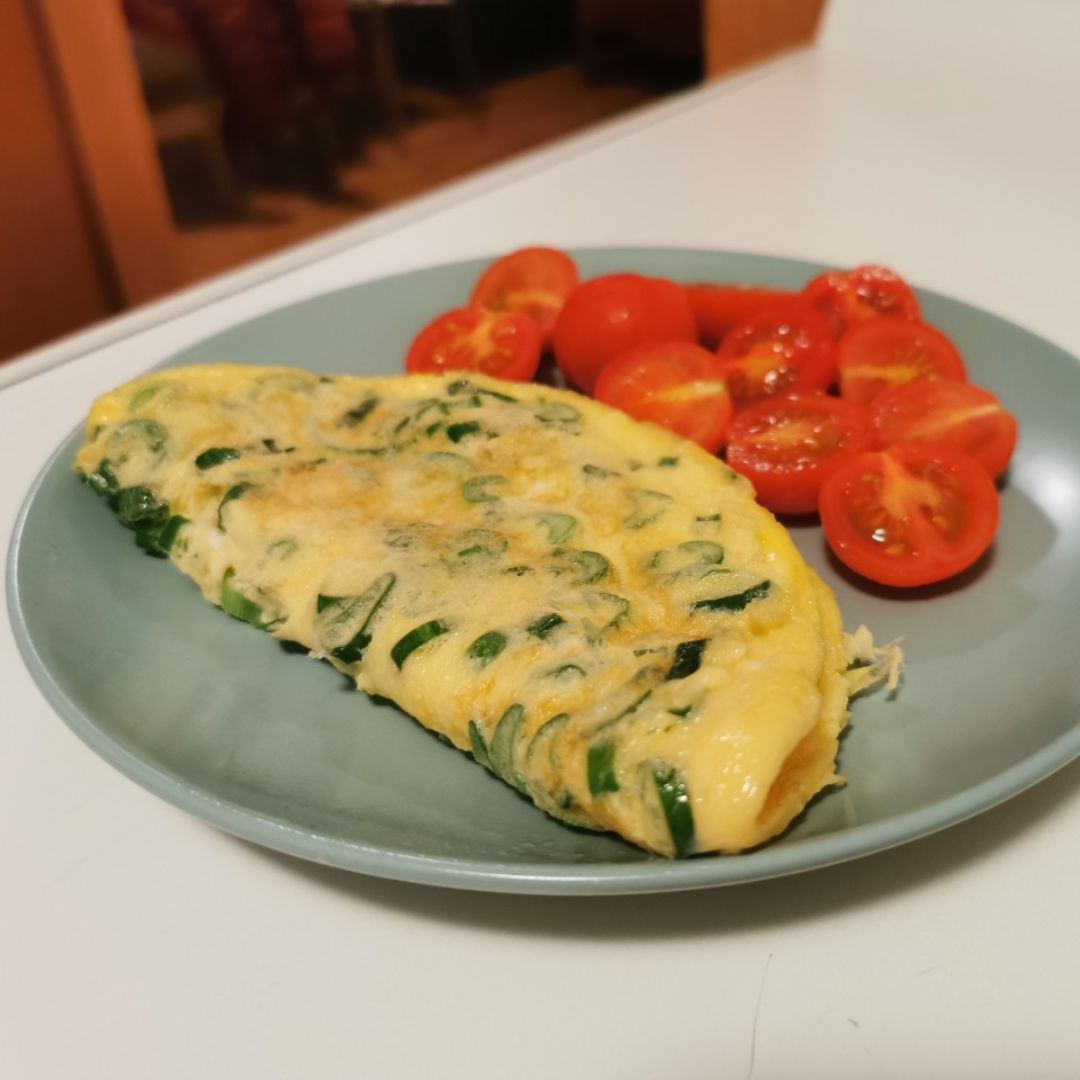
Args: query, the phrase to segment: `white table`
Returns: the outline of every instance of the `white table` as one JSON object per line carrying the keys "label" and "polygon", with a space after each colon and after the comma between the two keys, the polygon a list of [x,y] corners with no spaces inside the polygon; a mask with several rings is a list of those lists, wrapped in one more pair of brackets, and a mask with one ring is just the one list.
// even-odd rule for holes
{"label": "white table", "polygon": [[[1080,1075],[1079,763],[980,818],[897,850],[786,880],[693,893],[597,900],[492,896],[407,886],[309,866],[228,838],[145,793],[91,754],[53,714],[21,665],[6,620],[0,627],[0,678],[4,690],[0,782],[0,1075],[14,1080],[168,1078],[599,1078],[1074,1077]],[[894,265],[915,281],[998,312],[1080,354],[1076,250],[1080,235],[1080,5],[1066,0],[834,0],[819,48],[620,121],[84,334],[0,370],[0,534],[5,545],[20,501],[47,454],[79,420],[93,396],[209,332],[307,295],[410,267],[542,241],[564,245],[647,244],[744,249],[849,264],[872,259]]]}

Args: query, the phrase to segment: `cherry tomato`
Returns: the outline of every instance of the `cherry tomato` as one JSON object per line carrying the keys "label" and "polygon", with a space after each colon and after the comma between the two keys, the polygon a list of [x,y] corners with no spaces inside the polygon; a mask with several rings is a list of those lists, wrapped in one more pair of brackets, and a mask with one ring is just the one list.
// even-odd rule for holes
{"label": "cherry tomato", "polygon": [[895,317],[882,317],[853,326],[846,331],[837,344],[836,353],[842,397],[865,404],[887,388],[918,380],[948,380],[965,381],[966,373],[961,355],[946,335],[923,323]]}
{"label": "cherry tomato", "polygon": [[828,271],[811,280],[804,288],[803,297],[828,320],[835,336],[839,337],[847,327],[880,316],[893,316],[918,320],[920,314],[917,299],[908,285],[892,271],[880,266],[866,265],[847,271]]}
{"label": "cherry tomato", "polygon": [[736,409],[778,393],[825,390],[835,379],[834,344],[827,324],[821,316],[801,303],[789,303],[769,308],[740,323],[725,338],[717,354],[725,363],[725,372]]}
{"label": "cherry tomato", "polygon": [[700,343],[710,348],[716,348],[722,340],[736,325],[766,308],[793,300],[798,294],[783,290],[764,287],[729,284],[715,284],[703,283],[685,286],[686,293],[695,316]]}
{"label": "cherry tomato", "polygon": [[984,469],[966,452],[946,443],[904,442],[882,451],[871,451],[841,460],[826,473],[818,501],[825,537],[836,556],[852,570],[876,582],[897,587],[912,587],[942,581],[968,568],[990,547],[1000,515],[996,488]]}
{"label": "cherry tomato", "polygon": [[567,296],[579,283],[578,271],[571,257],[560,250],[544,247],[531,247],[515,251],[496,260],[478,278],[469,301],[470,305],[496,312],[516,312],[528,315],[537,321],[546,344],[550,341],[551,330]]}
{"label": "cherry tomato", "polygon": [[817,511],[819,489],[826,469],[842,456],[860,453],[871,448],[870,418],[863,408],[834,397],[818,393],[773,397],[749,406],[736,414],[728,432],[727,462],[753,482],[759,503],[776,513],[805,514]]}
{"label": "cherry tomato", "polygon": [[553,332],[553,344],[557,364],[569,381],[585,392],[591,392],[601,369],[619,354],[639,345],[656,341],[696,341],[696,323],[684,290],[671,281],[632,274],[614,274],[595,278],[580,285],[569,295],[556,321]]}
{"label": "cherry tomato", "polygon": [[594,393],[597,400],[621,409],[636,419],[656,422],[714,453],[723,445],[732,411],[731,401],[722,374],[722,364],[715,355],[693,343],[677,341],[645,344],[623,353],[604,366],[597,380]]}
{"label": "cherry tomato", "polygon": [[459,308],[440,315],[420,331],[408,350],[405,366],[408,373],[436,373],[453,370],[479,371],[492,376],[515,381],[529,381],[537,371],[541,350],[540,329],[530,316],[516,313],[495,314],[475,308]]}
{"label": "cherry tomato", "polygon": [[996,478],[1005,470],[1016,444],[1018,429],[1016,420],[990,391],[966,382],[918,380],[883,391],[872,400],[870,411],[874,447],[883,449],[902,441],[938,441],[951,443],[966,451],[982,465],[991,477]]}

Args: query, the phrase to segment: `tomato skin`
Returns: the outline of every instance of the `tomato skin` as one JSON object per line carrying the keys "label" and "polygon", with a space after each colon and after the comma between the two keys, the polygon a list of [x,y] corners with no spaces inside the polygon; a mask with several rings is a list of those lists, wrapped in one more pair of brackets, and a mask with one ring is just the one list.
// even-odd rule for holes
{"label": "tomato skin", "polygon": [[918,320],[920,313],[917,297],[903,279],[887,268],[875,265],[863,265],[848,271],[828,271],[814,278],[804,287],[803,295],[807,302],[828,320],[835,336],[839,338],[847,327],[884,315]]}
{"label": "tomato skin", "polygon": [[874,448],[883,449],[902,441],[942,441],[958,446],[978,461],[993,479],[1004,472],[1015,448],[1018,432],[1017,421],[987,389],[965,382],[917,380],[884,391],[876,395],[869,406]]}
{"label": "tomato skin", "polygon": [[839,459],[869,450],[871,443],[870,421],[866,409],[835,397],[818,393],[776,396],[749,406],[735,415],[728,434],[727,463],[750,479],[761,504],[777,514],[808,514],[817,511],[819,490],[826,472]]}
{"label": "tomato skin", "polygon": [[547,247],[529,247],[514,251],[495,260],[476,280],[468,305],[496,312],[517,312],[531,316],[539,325],[545,344],[550,344],[551,331],[567,296],[579,283],[579,274],[573,259],[563,251]]}
{"label": "tomato skin", "polygon": [[690,342],[676,341],[644,344],[621,354],[604,366],[596,382],[594,395],[597,400],[621,409],[636,419],[657,423],[715,453],[724,444],[733,408],[722,374],[722,365],[714,354]]}
{"label": "tomato skin", "polygon": [[871,451],[841,460],[827,472],[819,496],[819,510],[827,543],[840,561],[857,573],[873,581],[890,586],[913,587],[936,583],[958,574],[976,562],[992,544],[999,520],[999,505],[996,487],[984,469],[964,451],[947,443],[904,442],[882,451]]}
{"label": "tomato skin", "polygon": [[885,316],[850,327],[837,344],[836,352],[841,396],[865,405],[885,389],[917,380],[945,380],[966,381],[965,365],[959,351],[943,333],[922,322]]}
{"label": "tomato skin", "polygon": [[696,323],[684,290],[671,281],[634,274],[612,274],[592,279],[581,284],[569,295],[555,323],[552,339],[557,364],[569,381],[583,391],[590,393],[602,368],[619,354],[636,346],[656,341],[696,341]]}
{"label": "tomato skin", "polygon": [[531,317],[517,313],[495,314],[475,308],[459,308],[441,314],[424,327],[414,339],[406,355],[405,368],[408,373],[437,373],[454,370],[475,371],[512,381],[528,381],[536,374],[541,352],[540,329]]}
{"label": "tomato skin", "polygon": [[766,308],[793,301],[799,294],[790,291],[758,286],[747,286],[736,284],[700,283],[685,286],[685,291],[696,320],[699,341],[708,348],[717,348],[723,339],[735,326]]}
{"label": "tomato skin", "polygon": [[833,383],[836,374],[833,340],[827,324],[818,314],[800,302],[774,306],[763,310],[737,325],[724,339],[717,355],[725,362],[725,371],[735,407],[739,409],[775,394],[825,390]]}

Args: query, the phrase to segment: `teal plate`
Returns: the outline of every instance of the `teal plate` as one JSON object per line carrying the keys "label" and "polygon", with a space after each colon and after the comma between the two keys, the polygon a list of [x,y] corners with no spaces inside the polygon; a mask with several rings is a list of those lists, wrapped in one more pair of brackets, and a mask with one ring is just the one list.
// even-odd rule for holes
{"label": "teal plate", "polygon": [[[820,796],[782,837],[750,853],[665,862],[609,836],[562,827],[393,707],[360,694],[326,666],[286,652],[273,640],[212,609],[182,575],[140,551],[106,508],[70,471],[78,433],[58,449],[32,487],[15,529],[8,571],[9,606],[17,641],[38,686],[75,733],[119,770],[166,800],[231,833],[292,855],[373,875],[427,884],[516,893],[621,894],[719,886],[823,867],[921,837],[986,809],[1046,776],[1080,753],[1080,677],[1058,648],[1074,636],[1080,598],[1080,462],[1080,363],[1053,345],[995,316],[934,293],[920,292],[925,317],[952,336],[967,359],[972,379],[993,389],[1021,421],[1021,441],[1002,492],[1002,525],[992,553],[954,584],[902,594],[857,583],[832,561],[815,526],[792,529],[803,554],[837,592],[847,626],[869,625],[880,641],[903,635],[908,667],[898,695],[861,698],[841,748],[840,766],[849,783]],[[411,335],[433,314],[463,302],[484,260],[419,270],[320,296],[231,328],[171,358],[169,365],[222,361],[295,365],[323,372],[396,373]],[[629,269],[687,280],[741,280],[797,288],[822,267],[783,259],[688,250],[604,249],[577,253],[585,275]]]}

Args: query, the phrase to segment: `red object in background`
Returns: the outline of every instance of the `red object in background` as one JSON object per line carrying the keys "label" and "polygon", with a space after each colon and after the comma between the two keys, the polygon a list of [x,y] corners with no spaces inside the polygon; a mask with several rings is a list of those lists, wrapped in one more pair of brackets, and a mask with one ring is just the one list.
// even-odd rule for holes
{"label": "red object in background", "polygon": [[843,459],[826,473],[818,501],[824,535],[839,560],[858,574],[887,586],[911,587],[935,583],[958,574],[975,563],[991,545],[999,520],[998,496],[993,481],[976,461],[959,448],[945,443],[909,442]]}
{"label": "red object in background", "polygon": [[470,305],[497,312],[516,311],[534,318],[539,326],[546,345],[550,341],[552,329],[567,297],[579,283],[577,267],[569,255],[557,249],[542,247],[532,247],[515,251],[496,260],[478,278],[470,298]]}
{"label": "red object in background", "polygon": [[900,317],[881,317],[863,322],[846,330],[837,345],[836,351],[841,397],[866,405],[879,393],[889,388],[918,380],[946,380],[966,381],[966,372],[960,352],[943,333],[921,322]]}
{"label": "red object in background", "polygon": [[875,448],[884,449],[898,442],[915,441],[941,441],[958,446],[980,462],[991,477],[996,478],[1004,472],[1015,448],[1018,431],[1017,421],[993,394],[979,386],[964,382],[920,380],[883,391],[874,398],[870,406],[870,416]]}
{"label": "red object in background", "polygon": [[824,390],[833,383],[835,375],[834,346],[829,327],[823,318],[803,303],[797,301],[767,308],[736,326],[725,338],[717,354],[725,363],[725,373],[736,410],[775,394]]}
{"label": "red object in background", "polygon": [[555,324],[552,337],[557,364],[569,381],[586,393],[590,393],[602,368],[618,355],[638,345],[656,341],[696,341],[696,322],[683,288],[668,280],[633,274],[613,274],[595,278],[581,284],[569,295]]}
{"label": "red object in background", "polygon": [[866,451],[872,443],[869,416],[863,408],[824,393],[777,396],[751,405],[736,414],[728,434],[727,461],[734,469],[751,479],[760,503],[777,514],[808,514],[817,511],[819,489],[826,470],[842,456]]}
{"label": "red object in background", "polygon": [[811,280],[804,288],[803,295],[809,304],[828,320],[835,337],[839,338],[847,327],[880,316],[894,316],[918,320],[920,313],[917,299],[908,285],[890,269],[874,265],[864,265],[849,271],[828,271]]}
{"label": "red object in background", "polygon": [[649,342],[619,355],[603,368],[596,382],[594,395],[596,399],[620,409],[636,419],[653,422],[697,443],[710,452],[716,452],[724,443],[732,411],[731,401],[722,376],[722,365],[715,355],[692,342]]}
{"label": "red object in background", "polygon": [[723,339],[735,326],[765,309],[795,299],[799,294],[788,291],[764,287],[733,284],[717,284],[701,283],[685,286],[685,290],[697,323],[699,341],[708,348],[717,348]]}
{"label": "red object in background", "polygon": [[520,313],[492,313],[476,308],[459,308],[439,315],[420,331],[408,350],[405,366],[408,373],[440,373],[446,371],[477,371],[494,377],[517,381],[528,381],[536,374],[541,352],[541,334],[534,320]]}

